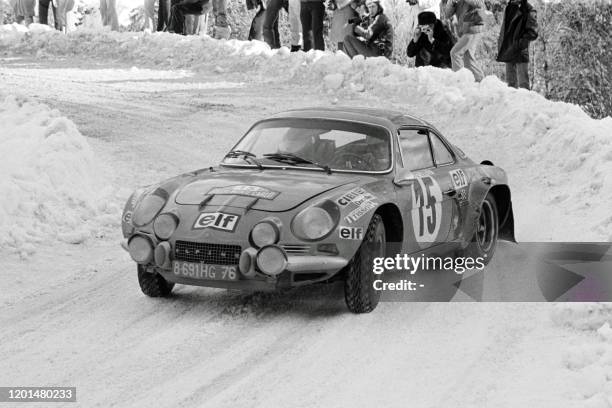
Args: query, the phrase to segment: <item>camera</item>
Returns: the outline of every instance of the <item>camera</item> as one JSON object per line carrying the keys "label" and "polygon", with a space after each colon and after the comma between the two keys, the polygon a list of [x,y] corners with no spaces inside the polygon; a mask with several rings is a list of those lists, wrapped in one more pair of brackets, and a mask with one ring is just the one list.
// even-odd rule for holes
{"label": "camera", "polygon": [[348,20],[349,25],[350,24],[361,24],[363,20],[359,17],[355,17]]}

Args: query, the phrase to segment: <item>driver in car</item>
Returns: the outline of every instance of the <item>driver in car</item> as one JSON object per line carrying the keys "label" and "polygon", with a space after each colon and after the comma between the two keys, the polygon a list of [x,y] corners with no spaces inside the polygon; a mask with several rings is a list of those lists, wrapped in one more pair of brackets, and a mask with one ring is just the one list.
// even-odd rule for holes
{"label": "driver in car", "polygon": [[280,142],[278,148],[278,153],[290,153],[306,159],[322,163],[326,163],[333,155],[333,147],[330,151],[328,142],[332,141],[321,140],[320,135],[329,132],[329,130],[319,129],[291,128],[286,133]]}

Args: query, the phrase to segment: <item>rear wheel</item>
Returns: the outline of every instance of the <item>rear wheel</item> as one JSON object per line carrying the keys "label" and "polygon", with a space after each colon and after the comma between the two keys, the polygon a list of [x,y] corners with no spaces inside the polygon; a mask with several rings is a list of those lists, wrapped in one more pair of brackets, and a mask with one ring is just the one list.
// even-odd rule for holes
{"label": "rear wheel", "polygon": [[373,260],[377,257],[384,257],[386,240],[384,224],[381,215],[375,214],[372,219],[369,225],[362,243],[356,254],[347,266],[344,288],[346,305],[351,312],[356,313],[368,313],[375,309],[379,301],[381,293],[373,288],[373,284],[376,279],[380,279],[382,275],[377,275],[373,273]]}
{"label": "rear wheel", "polygon": [[160,275],[161,274],[147,272],[143,265],[138,265],[138,280],[141,289],[144,294],[150,297],[167,297],[171,292],[175,283],[169,282]]}
{"label": "rear wheel", "polygon": [[494,195],[488,194],[485,198],[481,205],[480,212],[475,231],[472,240],[467,249],[467,256],[474,258],[484,258],[484,264],[488,264],[494,254],[497,244],[499,229],[499,225],[498,212]]}

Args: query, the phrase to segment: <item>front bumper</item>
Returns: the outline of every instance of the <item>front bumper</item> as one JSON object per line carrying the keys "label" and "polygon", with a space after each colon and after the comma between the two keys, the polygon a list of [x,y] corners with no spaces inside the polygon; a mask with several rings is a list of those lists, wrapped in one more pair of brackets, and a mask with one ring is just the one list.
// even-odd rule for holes
{"label": "front bumper", "polygon": [[[241,270],[239,280],[233,281],[197,279],[176,275],[172,272],[172,268],[163,268],[153,265],[147,265],[147,271],[154,273],[159,273],[167,280],[171,282],[189,285],[243,290],[266,291],[301,286],[327,280],[340,272],[350,261],[340,256],[320,255],[288,255],[286,269],[277,276],[269,276],[259,272],[251,276],[246,276]],[[128,251],[127,239],[121,242],[122,248]]]}

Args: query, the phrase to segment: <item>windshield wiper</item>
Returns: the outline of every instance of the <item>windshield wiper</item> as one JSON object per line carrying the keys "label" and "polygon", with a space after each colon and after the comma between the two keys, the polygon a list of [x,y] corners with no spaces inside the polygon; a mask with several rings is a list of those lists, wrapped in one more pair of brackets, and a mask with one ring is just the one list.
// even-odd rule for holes
{"label": "windshield wiper", "polygon": [[301,157],[291,153],[284,153],[278,152],[274,153],[264,154],[263,157],[272,160],[286,163],[294,165],[301,163],[306,164],[310,164],[316,166],[325,170],[328,175],[332,173],[331,169],[328,165],[324,165]]}
{"label": "windshield wiper", "polygon": [[256,159],[256,155],[250,152],[241,150],[232,150],[226,154],[224,158],[241,158],[248,163],[255,165],[258,169],[263,170],[264,168],[262,164]]}

